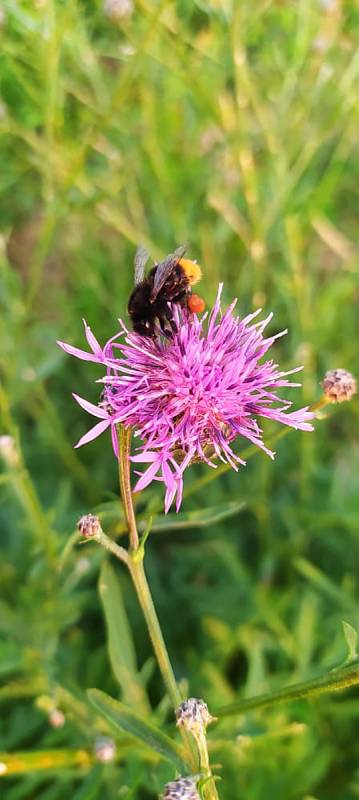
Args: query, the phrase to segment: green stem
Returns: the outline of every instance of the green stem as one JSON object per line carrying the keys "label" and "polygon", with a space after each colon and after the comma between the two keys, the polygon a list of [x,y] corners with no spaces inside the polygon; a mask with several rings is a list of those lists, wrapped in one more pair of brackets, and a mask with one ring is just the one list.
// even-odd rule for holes
{"label": "green stem", "polygon": [[151,640],[161,673],[171,701],[176,710],[182,699],[178,689],[151,595],[146,576],[143,563],[144,549],[140,546],[133,504],[130,480],[130,458],[131,430],[119,425],[119,475],[121,494],[123,502],[124,512],[128,528],[130,543],[130,550],[126,560],[146,622]]}
{"label": "green stem", "polygon": [[242,700],[219,709],[216,713],[217,717],[222,717],[241,713],[259,708],[302,699],[307,699],[317,695],[345,689],[359,684],[359,660],[341,668],[336,669],[326,675],[269,693]]}
{"label": "green stem", "polygon": [[[173,671],[145,573],[143,561],[144,555],[144,541],[140,543],[137,528],[132,496],[130,480],[130,457],[131,431],[119,426],[119,479],[125,517],[129,533],[130,547],[128,552],[111,540],[111,549],[116,555],[115,548],[122,551],[118,556],[128,567],[146,623],[159,668],[174,710],[180,705],[182,698]],[[192,744],[186,732],[181,729],[181,733],[189,763],[194,768],[195,762]],[[106,535],[102,534],[107,541]]]}
{"label": "green stem", "polygon": [[139,540],[133,504],[130,477],[130,458],[131,436],[131,429],[126,429],[123,425],[118,426],[119,456],[118,464],[119,466],[119,478],[121,495],[123,503],[125,517],[128,529],[130,545],[130,550],[136,551],[139,545]]}
{"label": "green stem", "polygon": [[149,634],[160,670],[169,696],[172,704],[175,710],[181,704],[182,698],[176,682],[156,612],[145,573],[143,559],[139,560],[135,557],[130,557],[128,566],[138,598],[147,626]]}
{"label": "green stem", "polygon": [[218,800],[218,795],[215,781],[213,778],[210,766],[209,759],[206,736],[204,732],[202,732],[195,736],[197,744],[199,756],[201,773],[208,779],[203,786],[202,793],[205,800]]}
{"label": "green stem", "polygon": [[120,560],[128,566],[129,566],[130,557],[127,550],[118,544],[104,533],[101,527],[95,534],[88,539],[90,541],[95,541],[106,549],[114,555]]}

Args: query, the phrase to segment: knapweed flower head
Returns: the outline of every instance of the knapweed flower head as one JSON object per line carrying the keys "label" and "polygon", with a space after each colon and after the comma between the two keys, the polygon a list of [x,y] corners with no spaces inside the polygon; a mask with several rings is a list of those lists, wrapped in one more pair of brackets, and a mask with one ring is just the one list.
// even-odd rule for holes
{"label": "knapweed flower head", "polygon": [[161,796],[161,800],[200,800],[200,796],[197,789],[198,776],[192,776],[184,778],[182,777],[170,782],[171,783],[166,784],[163,794]]}
{"label": "knapweed flower head", "polygon": [[260,310],[241,319],[234,315],[235,300],[222,316],[220,302],[222,285],[211,313],[200,317],[174,304],[172,310],[177,330],[170,339],[162,336],[151,338],[129,331],[120,320],[120,331],[102,348],[85,322],[86,337],[91,353],[60,342],[65,351],[81,359],[101,364],[107,370],[101,381],[104,387],[99,404],[95,405],[74,394],[81,407],[100,420],[78,443],[77,447],[90,441],[111,427],[114,452],[118,454],[117,425],[131,426],[140,442],[132,459],[135,464],[147,464],[135,487],[135,491],[141,491],[154,480],[165,483],[165,512],[176,499],[176,511],[181,507],[184,471],[193,461],[202,461],[215,469],[218,459],[229,464],[235,471],[246,462],[232,449],[235,439],[246,439],[274,458],[274,453],[264,444],[258,418],[263,417],[306,431],[312,430],[311,420],[314,415],[306,408],[290,412],[291,402],[281,399],[277,393],[280,388],[301,385],[287,381],[288,375],[297,372],[301,367],[284,372],[266,355],[276,340],[287,331],[265,338],[264,331],[273,314],[261,321],[255,321]]}
{"label": "knapweed flower head", "polygon": [[351,373],[344,369],[340,368],[338,369],[330,370],[326,372],[322,385],[327,402],[335,403],[339,403],[351,400],[357,391],[357,384],[355,379]]}
{"label": "knapweed flower head", "polygon": [[182,702],[176,711],[177,726],[183,726],[188,730],[194,732],[205,733],[207,726],[216,719],[209,713],[207,704],[202,699],[194,698],[189,698]]}

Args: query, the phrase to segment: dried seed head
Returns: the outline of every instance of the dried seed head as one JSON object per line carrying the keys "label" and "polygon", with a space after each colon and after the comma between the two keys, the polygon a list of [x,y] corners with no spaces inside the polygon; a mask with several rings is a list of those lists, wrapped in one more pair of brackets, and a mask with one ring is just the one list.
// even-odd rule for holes
{"label": "dried seed head", "polygon": [[185,778],[180,778],[167,784],[166,785],[161,800],[200,800],[200,796],[196,787],[199,778],[197,775]]}
{"label": "dried seed head", "polygon": [[103,736],[105,737],[100,737],[95,741],[94,750],[95,756],[98,761],[103,763],[107,763],[111,762],[115,759],[116,755],[116,746],[114,741],[112,738]]}
{"label": "dried seed head", "polygon": [[322,385],[324,390],[324,394],[328,402],[335,403],[339,403],[350,400],[357,393],[357,385],[356,381],[351,373],[343,369],[335,369],[327,372],[324,378]]}
{"label": "dried seed head", "polygon": [[101,525],[98,517],[92,514],[88,514],[83,516],[82,516],[78,522],[78,529],[81,535],[85,538],[94,538],[101,530]]}
{"label": "dried seed head", "polygon": [[193,733],[205,732],[207,725],[216,719],[210,715],[207,704],[201,699],[194,698],[190,698],[182,702],[176,712],[177,725],[182,726]]}

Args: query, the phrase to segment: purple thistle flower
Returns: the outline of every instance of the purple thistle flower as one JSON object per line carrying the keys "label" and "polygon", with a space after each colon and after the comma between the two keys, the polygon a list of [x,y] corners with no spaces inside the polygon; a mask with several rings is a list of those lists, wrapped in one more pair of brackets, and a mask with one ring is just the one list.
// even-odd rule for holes
{"label": "purple thistle flower", "polygon": [[221,317],[220,304],[221,284],[213,310],[200,318],[174,304],[172,311],[179,331],[170,339],[159,337],[153,339],[128,331],[120,319],[120,331],[101,348],[85,321],[85,334],[92,353],[58,342],[65,351],[81,359],[103,364],[106,368],[106,376],[100,380],[104,385],[101,401],[97,406],[74,394],[81,407],[101,420],[78,441],[77,447],[94,439],[107,428],[111,426],[113,449],[118,456],[116,424],[120,423],[133,428],[141,443],[131,461],[148,465],[135,486],[135,491],[141,491],[154,480],[163,481],[166,487],[165,508],[166,513],[175,499],[177,512],[181,506],[184,470],[193,461],[203,461],[214,469],[216,458],[228,463],[236,470],[245,463],[231,448],[236,437],[243,437],[262,449],[273,459],[274,453],[265,446],[256,417],[265,417],[302,430],[313,430],[310,421],[315,416],[306,408],[288,412],[291,403],[278,397],[277,388],[301,385],[287,381],[287,376],[299,371],[301,367],[283,373],[272,360],[263,360],[274,341],[288,331],[264,339],[263,332],[272,317],[272,313],[264,321],[253,322],[260,310],[241,320],[233,315],[235,300]]}

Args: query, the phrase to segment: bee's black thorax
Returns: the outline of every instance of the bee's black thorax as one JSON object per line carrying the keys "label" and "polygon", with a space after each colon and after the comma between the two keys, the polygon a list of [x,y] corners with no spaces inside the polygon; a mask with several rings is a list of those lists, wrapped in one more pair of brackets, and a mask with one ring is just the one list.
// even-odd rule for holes
{"label": "bee's black thorax", "polygon": [[128,304],[128,313],[131,319],[134,331],[142,335],[153,337],[158,333],[158,324],[163,334],[170,335],[177,329],[169,303],[174,303],[186,306],[186,296],[191,292],[189,281],[184,271],[179,264],[176,264],[171,271],[157,295],[153,298],[154,288],[154,283],[157,267],[152,268],[147,277],[136,286],[131,295]]}

